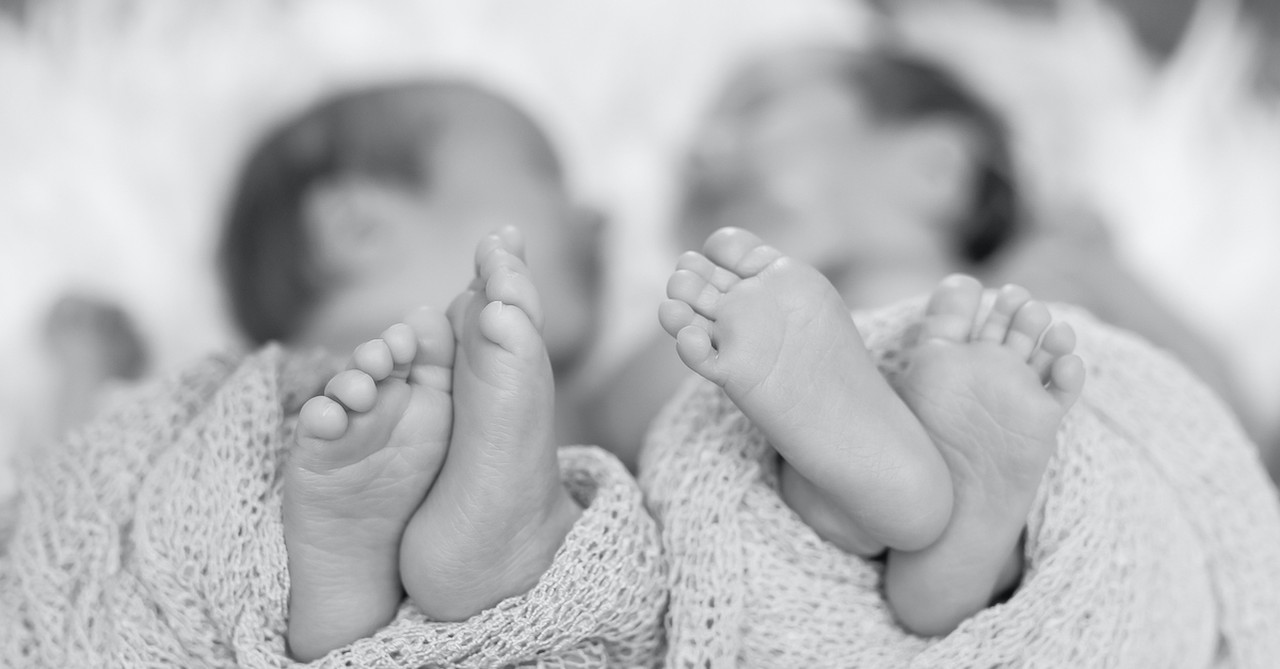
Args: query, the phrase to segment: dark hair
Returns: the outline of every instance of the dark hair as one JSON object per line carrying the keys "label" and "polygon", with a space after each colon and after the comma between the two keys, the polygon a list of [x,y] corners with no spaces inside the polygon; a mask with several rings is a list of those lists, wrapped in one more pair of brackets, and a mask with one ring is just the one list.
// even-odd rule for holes
{"label": "dark hair", "polygon": [[240,172],[230,200],[219,251],[220,270],[235,321],[252,342],[263,343],[272,340],[288,341],[297,335],[309,313],[324,295],[314,267],[304,218],[307,197],[311,189],[355,175],[411,187],[429,187],[431,147],[463,113],[460,106],[483,100],[526,127],[555,161],[548,141],[534,122],[511,102],[472,84],[450,81],[424,81],[381,85],[342,93],[323,101],[271,129],[252,152]]}
{"label": "dark hair", "polygon": [[[892,51],[859,52],[841,49],[812,49],[781,58],[766,58],[748,65],[733,79],[717,107],[716,115],[731,118],[750,114],[752,110],[785,91],[798,80],[831,79],[844,83],[878,123],[905,124],[931,118],[949,118],[969,126],[981,141],[982,156],[979,161],[971,209],[957,224],[956,255],[974,264],[988,258],[1012,238],[1020,226],[1021,208],[1013,176],[1006,127],[997,114],[944,69],[920,58]],[[683,217],[688,220],[729,205],[737,187],[733,165],[720,170],[714,165],[717,139],[711,138],[712,146],[693,150],[686,168],[686,185]]]}

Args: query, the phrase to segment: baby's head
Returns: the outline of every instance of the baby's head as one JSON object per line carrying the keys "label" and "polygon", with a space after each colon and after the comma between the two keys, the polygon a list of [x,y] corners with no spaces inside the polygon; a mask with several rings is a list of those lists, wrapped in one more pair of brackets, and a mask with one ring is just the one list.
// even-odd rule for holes
{"label": "baby's head", "polygon": [[1010,175],[1006,132],[1000,120],[953,78],[936,66],[899,54],[810,48],[769,55],[746,65],[733,77],[709,117],[688,161],[682,231],[691,243],[724,224],[753,228],[785,251],[831,273],[865,258],[909,262],[926,241],[939,244],[958,266],[983,261],[1014,233],[1018,207]]}
{"label": "baby's head", "polygon": [[546,311],[545,337],[554,362],[564,365],[587,347],[596,314],[598,220],[573,204],[566,190],[557,154],[540,127],[516,105],[475,85],[450,81],[427,81],[364,89],[330,98],[279,125],[257,146],[239,175],[226,221],[219,259],[233,314],[244,333],[257,344],[272,340],[298,345],[318,345],[340,353],[373,336],[423,303],[443,309],[474,275],[473,251],[481,236],[506,224],[516,224],[525,235],[529,263]]}

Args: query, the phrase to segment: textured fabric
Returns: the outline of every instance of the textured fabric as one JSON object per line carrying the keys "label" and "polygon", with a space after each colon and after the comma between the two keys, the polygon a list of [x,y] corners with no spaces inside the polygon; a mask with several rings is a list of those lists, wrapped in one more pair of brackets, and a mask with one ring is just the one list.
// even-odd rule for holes
{"label": "textured fabric", "polygon": [[[639,491],[616,460],[592,448],[562,449],[562,471],[571,490],[588,507],[538,587],[461,623],[432,623],[407,604],[387,629],[324,657],[319,666],[522,666],[579,667],[652,665],[660,657],[664,624],[668,666],[903,666],[1274,667],[1280,645],[1280,507],[1247,442],[1216,399],[1167,356],[1078,312],[1058,312],[1076,327],[1089,375],[1084,396],[1067,418],[1029,521],[1026,578],[1009,602],[980,612],[942,640],[916,639],[896,626],[881,594],[879,564],[844,554],[819,539],[781,502],[775,491],[776,459],[762,437],[714,386],[692,381],[673,400],[651,431],[641,482],[662,534],[642,508]],[[286,446],[284,420],[333,370],[269,350],[246,359],[212,359],[89,426],[22,477],[23,500],[7,555],[0,557],[0,666],[285,666],[284,635],[288,580],[280,522],[278,469]],[[905,329],[920,315],[917,302],[858,317],[859,327],[887,373],[895,370]]]}
{"label": "textured fabric", "polygon": [[[713,384],[692,380],[666,408],[653,427],[641,462],[641,486],[659,524],[669,565],[668,667],[780,666],[945,667],[1276,667],[1280,654],[1280,506],[1251,446],[1218,400],[1162,352],[1073,310],[1056,312],[1075,326],[1089,378],[1082,398],[1064,420],[1056,450],[1028,519],[1027,570],[1021,587],[1009,601],[977,613],[944,639],[913,638],[896,625],[881,593],[881,565],[846,554],[821,540],[782,502],[776,492],[777,458],[762,436]],[[919,321],[920,301],[854,317],[883,370],[891,374],[901,363],[901,345],[911,323]]]}
{"label": "textured fabric", "polygon": [[[247,358],[214,358],[200,364],[175,381],[157,386],[85,428],[30,469],[20,482],[22,497],[7,554],[0,558],[0,667],[232,666],[265,667],[292,665],[285,652],[288,576],[280,515],[281,495],[279,471],[288,441],[286,416],[319,388],[333,369],[312,358],[296,358],[272,347]],[[528,594],[510,598],[462,623],[432,623],[407,602],[388,628],[318,660],[317,666],[417,667],[439,665],[485,667],[505,665],[567,667],[652,665],[660,656],[664,577],[655,525],[644,510],[638,488],[619,461],[595,448],[570,447],[560,450],[562,474],[572,494],[587,508],[543,578]]]}

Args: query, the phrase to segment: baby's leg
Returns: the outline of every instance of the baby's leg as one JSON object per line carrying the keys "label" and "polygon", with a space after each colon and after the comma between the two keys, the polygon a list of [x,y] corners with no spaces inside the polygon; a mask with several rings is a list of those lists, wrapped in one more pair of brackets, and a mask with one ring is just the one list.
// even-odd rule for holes
{"label": "baby's leg", "polygon": [[905,627],[923,636],[949,633],[963,620],[989,605],[996,595],[1016,585],[1022,571],[1020,538],[1038,487],[1056,443],[1057,428],[1083,388],[1084,370],[1081,358],[1072,354],[1076,335],[1067,324],[1053,321],[1048,309],[1016,285],[1002,288],[989,315],[972,336],[982,297],[982,288],[973,278],[956,275],[945,280],[933,293],[907,368],[894,382],[900,394],[920,419],[945,458],[953,479],[955,505],[951,521],[939,541],[920,552],[890,552],[886,576],[886,593],[893,609]]}
{"label": "baby's leg", "polygon": [[301,409],[295,444],[284,472],[284,530],[290,577],[288,641],[294,658],[308,661],[367,635],[390,622],[403,595],[398,572],[398,552],[403,531],[438,474],[448,447],[453,411],[451,396],[454,337],[444,313],[423,309],[356,349],[349,369],[336,375],[326,387],[325,395],[310,399]]}
{"label": "baby's leg", "polygon": [[827,539],[862,553],[877,552],[885,546],[915,550],[931,544],[942,531],[951,513],[952,491],[944,462],[922,426],[882,376],[869,355],[838,292],[819,272],[763,244],[754,234],[728,227],[709,236],[702,253],[685,253],[668,284],[668,297],[659,314],[664,328],[677,340],[677,352],[688,367],[722,387],[735,404],[760,428],[794,471],[784,469],[782,494],[803,517],[805,509],[826,510],[821,521],[805,517]]}
{"label": "baby's leg", "polygon": [[411,598],[431,619],[459,621],[534,586],[548,567],[581,511],[561,484],[556,446],[553,439],[554,385],[549,359],[540,332],[542,315],[537,294],[518,252],[519,239],[510,228],[484,239],[477,251],[478,276],[470,288],[455,300],[448,314],[455,330],[458,348],[454,368],[454,424],[448,457],[434,487],[409,524],[401,549],[401,577]]}

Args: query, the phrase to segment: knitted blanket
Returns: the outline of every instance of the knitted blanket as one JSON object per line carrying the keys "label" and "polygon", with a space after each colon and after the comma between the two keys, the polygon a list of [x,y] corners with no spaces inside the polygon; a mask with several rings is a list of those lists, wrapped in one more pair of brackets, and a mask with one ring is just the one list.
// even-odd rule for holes
{"label": "knitted blanket", "polygon": [[[1009,601],[982,611],[941,640],[912,637],[896,626],[880,592],[880,565],[844,554],[818,538],[780,501],[775,490],[776,459],[762,437],[715,387],[693,381],[676,396],[652,429],[641,482],[662,534],[644,511],[638,488],[617,461],[593,448],[562,449],[565,482],[587,509],[538,586],[462,623],[436,623],[406,603],[388,628],[318,660],[318,666],[646,666],[661,661],[663,625],[669,666],[905,666],[1274,667],[1280,649],[1280,506],[1247,441],[1217,400],[1167,356],[1078,312],[1060,312],[1077,330],[1090,377],[1083,398],[1068,416],[1029,522],[1025,581]],[[288,580],[280,518],[279,468],[288,443],[286,416],[319,388],[332,369],[269,349],[247,358],[213,358],[87,427],[21,477],[22,501],[7,553],[0,557],[0,666],[287,666],[284,637]],[[921,308],[914,303],[859,316],[858,325],[887,373],[897,365],[903,333]]]}
{"label": "knitted blanket", "polygon": [[[21,477],[21,500],[7,553],[0,558],[0,666],[31,667],[279,667],[291,664],[284,647],[289,580],[281,523],[279,470],[289,442],[286,417],[322,386],[333,368],[271,348],[243,359],[224,357],[204,361],[174,381],[152,388],[71,438]],[[434,623],[406,602],[391,625],[316,662],[321,667],[522,666],[647,666],[659,660],[665,591],[656,528],[645,511],[635,482],[617,460],[596,448],[570,447],[560,451],[565,484],[586,510],[537,586],[461,623]]]}
{"label": "knitted blanket", "polygon": [[[762,436],[715,386],[700,380],[688,383],[653,426],[641,463],[641,486],[660,525],[669,568],[668,663],[670,667],[782,666],[939,667],[1280,667],[1280,506],[1251,446],[1219,401],[1168,356],[1079,312],[1058,309],[1058,315],[1075,326],[1089,376],[1083,396],[1064,421],[1054,455],[1029,518],[1025,577],[1012,599],[976,614],[943,639],[913,638],[896,625],[880,591],[881,565],[843,553],[820,539],[780,500],[775,488],[776,457]],[[923,306],[918,301],[854,317],[883,370],[890,373],[899,365],[903,336]]]}

